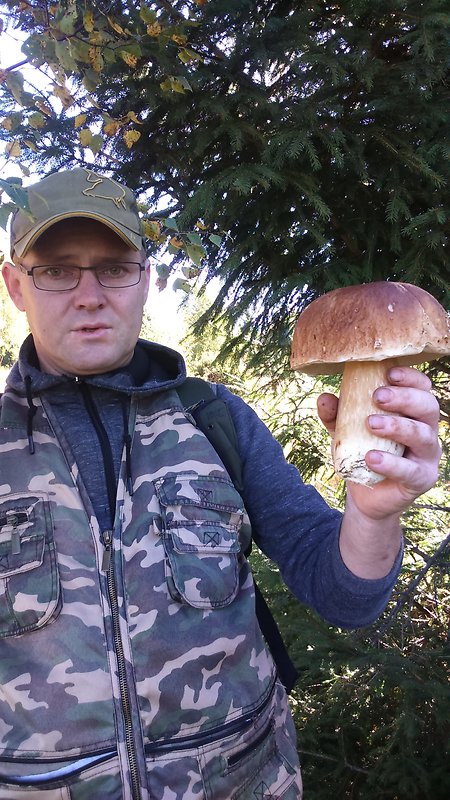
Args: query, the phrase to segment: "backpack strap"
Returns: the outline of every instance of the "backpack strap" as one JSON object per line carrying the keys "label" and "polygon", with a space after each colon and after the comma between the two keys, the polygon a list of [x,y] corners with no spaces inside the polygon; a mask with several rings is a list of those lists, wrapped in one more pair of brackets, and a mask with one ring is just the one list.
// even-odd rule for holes
{"label": "backpack strap", "polygon": [[[194,419],[197,425],[211,443],[223,462],[238,492],[242,494],[243,486],[242,465],[235,426],[226,403],[218,398],[212,384],[200,378],[189,377],[178,387],[177,391],[185,409]],[[255,609],[259,625],[277,667],[278,675],[289,695],[298,677],[298,672],[291,660],[275,620],[258,586],[254,580],[255,592]],[[247,558],[251,551],[251,542],[244,554]]]}
{"label": "backpack strap", "polygon": [[181,386],[176,388],[185,409],[194,419],[199,428],[209,440],[221,458],[238,492],[243,492],[242,464],[240,456],[236,431],[227,404],[218,398],[212,384],[200,378],[189,377]]}

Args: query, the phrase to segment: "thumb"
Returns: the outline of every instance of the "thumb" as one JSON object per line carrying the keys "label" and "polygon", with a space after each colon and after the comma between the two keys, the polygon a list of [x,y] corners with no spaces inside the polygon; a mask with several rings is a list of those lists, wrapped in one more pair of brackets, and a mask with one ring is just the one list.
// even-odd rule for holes
{"label": "thumb", "polygon": [[321,421],[327,429],[330,434],[334,434],[338,403],[338,399],[335,395],[328,393],[322,393],[317,400],[317,407],[318,415]]}

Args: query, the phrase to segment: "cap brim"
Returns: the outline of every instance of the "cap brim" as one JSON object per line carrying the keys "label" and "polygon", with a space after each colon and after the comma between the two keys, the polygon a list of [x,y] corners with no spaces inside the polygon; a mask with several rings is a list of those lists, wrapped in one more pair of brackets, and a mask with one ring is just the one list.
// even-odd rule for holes
{"label": "cap brim", "polygon": [[42,234],[55,224],[66,219],[77,218],[85,218],[95,220],[108,227],[122,239],[126,243],[136,250],[140,250],[143,246],[143,239],[140,233],[133,231],[126,227],[118,224],[116,220],[100,215],[83,211],[72,211],[69,213],[62,213],[51,218],[42,223],[37,224],[20,239],[15,241],[14,246],[14,252],[20,257],[25,256]]}

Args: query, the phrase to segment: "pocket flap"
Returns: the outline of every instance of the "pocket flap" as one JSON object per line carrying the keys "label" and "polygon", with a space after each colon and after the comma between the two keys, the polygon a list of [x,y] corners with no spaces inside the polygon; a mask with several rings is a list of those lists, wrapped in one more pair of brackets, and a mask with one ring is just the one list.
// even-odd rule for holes
{"label": "pocket flap", "polygon": [[160,503],[164,506],[170,506],[177,505],[201,507],[226,511],[230,513],[237,512],[243,515],[244,511],[242,499],[230,480],[221,477],[207,476],[199,476],[192,471],[158,479],[154,483]]}
{"label": "pocket flap", "polygon": [[20,532],[13,531],[10,540],[4,540],[0,542],[0,578],[6,578],[19,573],[34,569],[42,564],[44,555],[45,539],[45,535],[43,534],[30,537],[26,536],[20,536]]}
{"label": "pocket flap", "polygon": [[43,504],[42,498],[35,496],[9,496],[8,498],[0,502],[0,578],[4,578],[39,567],[43,562],[46,534],[45,515],[42,510]]}
{"label": "pocket flap", "polygon": [[240,550],[240,544],[235,531],[224,525],[219,525],[215,523],[202,522],[202,523],[173,528],[171,530],[171,534],[174,550],[179,553],[205,553],[209,552],[214,553],[238,553]]}

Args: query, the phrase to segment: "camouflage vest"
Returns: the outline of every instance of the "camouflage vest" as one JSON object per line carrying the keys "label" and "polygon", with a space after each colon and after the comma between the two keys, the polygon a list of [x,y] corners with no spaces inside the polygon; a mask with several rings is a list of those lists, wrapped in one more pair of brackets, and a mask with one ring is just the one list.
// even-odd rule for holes
{"label": "camouflage vest", "polygon": [[[165,392],[132,406],[130,417],[132,494],[127,489],[124,457],[118,483],[114,530],[101,532],[76,466],[50,412],[37,398],[33,429],[35,452],[30,454],[26,432],[27,401],[8,392],[3,396],[0,437],[0,772],[0,798],[35,797],[16,787],[16,778],[40,770],[49,780],[35,795],[43,800],[186,798],[230,799],[232,786],[242,784],[236,764],[232,783],[205,791],[205,774],[218,769],[218,743],[244,744],[262,719],[273,713],[275,670],[255,620],[253,582],[240,543],[249,531],[244,505],[211,445],[182,409],[176,392]],[[278,796],[299,798],[292,741],[290,759],[277,756],[276,785],[295,786],[295,793]],[[201,773],[198,754],[209,747],[215,754]],[[183,757],[195,751],[198,779]],[[51,788],[53,773],[67,794]],[[70,780],[57,771],[67,768]],[[175,764],[181,772],[175,782]]]}

